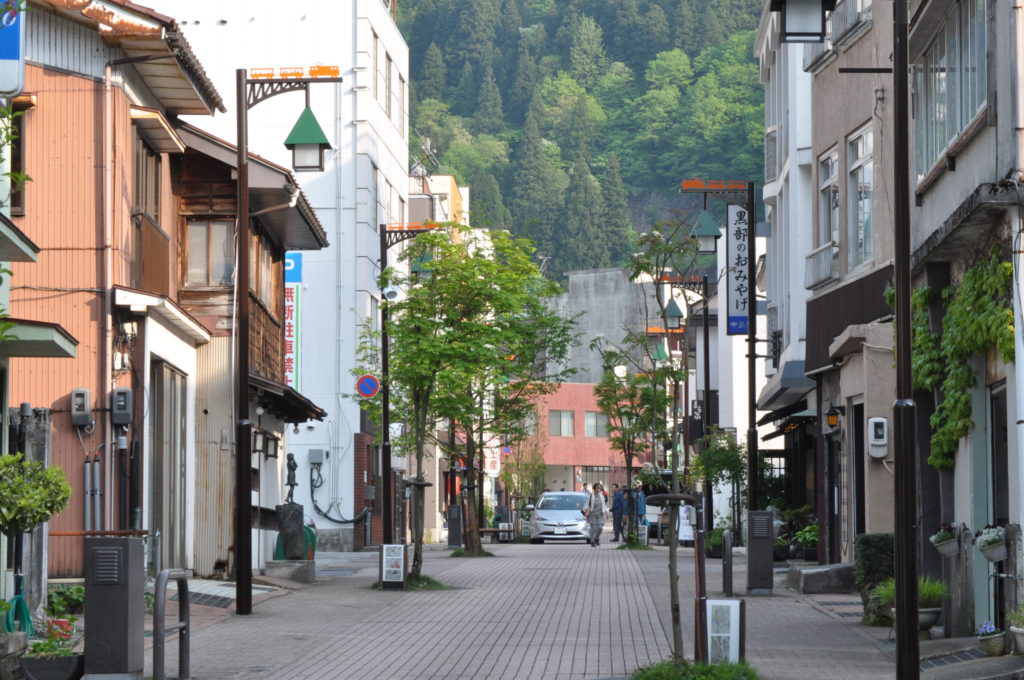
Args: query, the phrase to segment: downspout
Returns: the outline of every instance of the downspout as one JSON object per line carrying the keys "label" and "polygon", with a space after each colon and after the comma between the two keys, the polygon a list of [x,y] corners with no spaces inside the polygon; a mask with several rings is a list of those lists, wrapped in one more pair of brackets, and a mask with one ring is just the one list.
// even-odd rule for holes
{"label": "downspout", "polygon": [[[1011,77],[1012,96],[1011,101],[1014,139],[1011,178],[1014,182],[1017,196],[1016,227],[1013,231],[1011,254],[1014,267],[1014,340],[1016,360],[1014,364],[1015,392],[1015,421],[1018,451],[1024,438],[1024,393],[1024,323],[1024,278],[1021,273],[1024,266],[1024,245],[1021,240],[1024,229],[1024,202],[1021,183],[1024,163],[1024,88],[1017,77]],[[1011,47],[1012,55],[1009,74],[1017,74],[1024,63],[1024,0],[1015,0],[1013,4],[1013,17]],[[1018,488],[1024,488],[1024,465],[1018,464]],[[1020,508],[1017,523],[1024,524],[1024,508]]]}
{"label": "downspout", "polygon": [[[103,197],[102,220],[103,242],[102,282],[104,293],[104,319],[101,338],[102,354],[102,384],[97,397],[100,410],[109,402],[109,395],[113,379],[112,364],[112,280],[113,258],[112,247],[113,235],[113,156],[112,69],[117,60],[111,60],[106,63],[104,68],[103,127]],[[103,416],[102,439],[105,445],[111,438],[111,426],[108,417]],[[105,528],[98,514],[92,518],[95,530]],[[113,479],[109,469],[105,479]],[[107,464],[112,459],[107,451]],[[94,488],[92,493],[98,493],[100,489]],[[99,509],[98,503],[94,506]]]}

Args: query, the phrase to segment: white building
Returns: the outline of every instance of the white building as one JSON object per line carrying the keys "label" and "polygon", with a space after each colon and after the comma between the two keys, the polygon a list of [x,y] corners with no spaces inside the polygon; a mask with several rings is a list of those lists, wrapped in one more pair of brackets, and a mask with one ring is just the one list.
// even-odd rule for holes
{"label": "white building", "polygon": [[[328,412],[324,421],[299,426],[290,434],[286,445],[299,465],[294,499],[317,524],[322,549],[350,549],[377,541],[362,522],[350,523],[368,503],[377,503],[370,515],[374,534],[380,536],[380,493],[370,494],[381,468],[355,398],[356,349],[365,323],[377,324],[380,293],[378,289],[379,224],[407,221],[408,52],[388,0],[300,0],[286,6],[267,0],[150,0],[157,10],[174,17],[187,32],[193,48],[224,97],[229,115],[194,123],[233,142],[236,117],[236,69],[293,69],[330,72],[335,65],[343,82],[312,84],[307,101],[331,147],[324,153],[322,169],[295,173],[327,233],[329,248],[292,257],[296,294],[292,386]],[[267,99],[248,111],[249,151],[284,166],[292,166],[292,154],[283,144],[306,104],[300,91]],[[316,479],[315,505],[309,491]]]}

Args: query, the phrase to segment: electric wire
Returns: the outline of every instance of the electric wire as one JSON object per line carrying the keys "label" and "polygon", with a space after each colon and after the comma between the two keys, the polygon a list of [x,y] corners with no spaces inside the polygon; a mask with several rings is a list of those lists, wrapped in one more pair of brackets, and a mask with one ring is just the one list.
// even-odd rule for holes
{"label": "electric wire", "polygon": [[364,507],[354,518],[348,519],[341,516],[340,519],[331,516],[321,508],[319,507],[315,496],[316,490],[323,486],[324,482],[320,464],[312,464],[310,470],[310,497],[314,508],[317,513],[329,521],[339,524],[352,524],[363,520],[372,508],[369,506]]}

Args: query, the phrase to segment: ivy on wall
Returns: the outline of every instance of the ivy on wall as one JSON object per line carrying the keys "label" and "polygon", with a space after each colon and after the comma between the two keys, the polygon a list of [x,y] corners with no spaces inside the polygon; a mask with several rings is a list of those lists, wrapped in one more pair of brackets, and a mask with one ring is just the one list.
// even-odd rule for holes
{"label": "ivy on wall", "polygon": [[988,258],[967,270],[958,285],[946,288],[941,295],[947,309],[942,321],[943,330],[941,337],[930,329],[928,306],[934,299],[935,292],[927,287],[915,290],[912,296],[912,366],[914,386],[922,389],[939,390],[943,395],[930,419],[932,433],[929,463],[937,469],[953,468],[958,443],[973,426],[970,390],[977,382],[969,363],[971,357],[994,347],[1005,362],[1014,361],[1014,344],[1012,300],[1012,263],[1007,260],[999,248],[994,247]]}

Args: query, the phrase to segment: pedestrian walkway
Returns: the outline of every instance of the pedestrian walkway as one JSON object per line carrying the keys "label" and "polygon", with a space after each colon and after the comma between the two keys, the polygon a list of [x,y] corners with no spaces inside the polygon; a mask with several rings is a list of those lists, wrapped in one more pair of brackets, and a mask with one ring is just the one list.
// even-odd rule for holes
{"label": "pedestrian walkway", "polygon": [[[233,608],[203,608],[220,616],[193,632],[192,675],[196,680],[378,678],[464,678],[582,680],[617,680],[670,654],[671,624],[668,602],[667,547],[629,552],[604,543],[597,549],[581,544],[543,545],[513,544],[487,545],[494,558],[452,558],[444,546],[426,546],[423,572],[453,589],[415,592],[373,590],[377,577],[376,553],[318,554],[316,585],[288,588],[280,587],[256,597],[252,616],[232,616]],[[780,574],[773,596],[747,597],[746,655],[763,680],[884,680],[895,678],[894,647],[887,630],[859,626],[856,595],[801,595],[786,589]],[[693,552],[681,547],[679,574],[685,655],[693,655]],[[709,596],[721,597],[721,560],[708,560]],[[734,583],[738,595],[745,587],[745,559],[738,555]],[[932,675],[926,670],[921,677],[948,680],[1011,675]],[[168,677],[176,677],[175,654],[167,655]],[[967,661],[961,668],[972,669],[991,660]]]}

